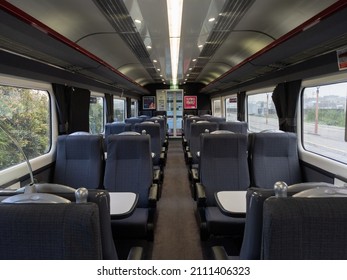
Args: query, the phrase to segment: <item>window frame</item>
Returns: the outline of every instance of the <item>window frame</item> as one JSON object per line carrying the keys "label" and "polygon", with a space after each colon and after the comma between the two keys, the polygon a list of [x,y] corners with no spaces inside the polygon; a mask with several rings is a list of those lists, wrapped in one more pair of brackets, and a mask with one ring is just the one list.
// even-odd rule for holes
{"label": "window frame", "polygon": [[[102,117],[103,115],[102,126],[102,130],[96,134],[103,134],[105,130],[106,118],[106,105],[105,94],[99,92],[91,91],[90,93],[90,97],[98,97],[102,98],[103,102],[103,112]],[[89,127],[89,132],[93,134],[95,134],[96,133],[92,133]],[[90,111],[89,113],[89,118],[90,116]]]}
{"label": "window frame", "polygon": [[[130,107],[131,113],[131,117],[138,117],[138,108],[139,100],[137,99],[133,99],[133,98],[129,101],[131,102]],[[134,101],[134,116],[132,113],[132,104]],[[126,113],[125,118],[127,115]]]}
{"label": "window frame", "polygon": [[115,118],[115,114],[114,101],[117,100],[122,100],[124,104],[124,108],[123,119],[121,122],[124,122],[125,118],[126,120],[127,113],[127,109],[126,98],[117,96],[113,96],[113,121]]}
{"label": "window frame", "polygon": [[[237,97],[237,93],[235,93],[224,97],[223,99],[224,107],[224,116],[226,119],[226,121],[233,121],[231,122],[237,121],[238,115],[237,116],[238,112]],[[228,115],[227,108],[227,100],[232,99],[235,98],[236,100],[236,120],[228,120],[227,113]]]}
{"label": "window frame", "polygon": [[224,116],[223,99],[222,97],[219,97],[211,99],[211,105],[212,111],[212,115],[216,117],[215,113],[216,109],[215,111],[215,103],[217,100],[220,104],[220,108],[221,112],[220,111],[220,116],[218,115],[217,117],[222,117]]}
{"label": "window frame", "polygon": [[[0,74],[0,80],[1,85],[14,87],[29,88],[37,90],[47,91],[49,96],[50,104],[50,112],[51,142],[51,146],[49,151],[44,154],[29,160],[30,164],[32,168],[33,172],[50,164],[54,161],[55,157],[56,149],[56,145],[58,134],[58,125],[57,114],[55,105],[56,103],[55,98],[51,84],[45,82],[34,80],[15,77],[8,75]],[[28,167],[24,159],[23,162],[0,171],[0,189],[2,186],[14,188],[20,187],[18,180],[18,178],[23,178],[29,174]],[[13,181],[13,185],[11,185]]]}
{"label": "window frame", "polygon": [[[346,72],[340,72],[335,74],[316,77],[311,79],[303,80],[301,88],[300,97],[298,100],[297,121],[298,150],[300,159],[305,162],[313,166],[316,166],[330,173],[335,175],[335,181],[338,177],[346,179],[347,169],[347,164],[340,162],[316,153],[304,149],[303,142],[303,120],[302,107],[303,89],[309,87],[313,87],[319,85],[324,85],[342,82],[347,82],[346,76]],[[346,121],[347,124],[347,118]]]}
{"label": "window frame", "polygon": [[[246,92],[246,99],[245,110],[246,120],[248,124],[248,129],[252,132],[258,132],[262,130],[256,131],[251,130],[251,126],[249,118],[249,96],[253,96],[256,95],[269,93],[273,94],[273,92],[275,88],[275,86],[271,86],[271,87],[262,88],[255,90]],[[278,117],[277,113],[276,111],[277,119]],[[279,129],[278,127],[275,129]],[[270,127],[269,129],[271,129]]]}

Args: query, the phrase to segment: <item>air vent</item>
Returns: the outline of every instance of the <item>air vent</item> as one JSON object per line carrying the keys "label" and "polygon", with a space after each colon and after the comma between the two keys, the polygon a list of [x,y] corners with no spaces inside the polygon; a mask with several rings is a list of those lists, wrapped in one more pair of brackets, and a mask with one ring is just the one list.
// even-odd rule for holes
{"label": "air vent", "polygon": [[[252,5],[256,0],[234,0],[232,1],[227,1],[222,9],[215,25],[211,31],[201,52],[198,60],[195,67],[203,68],[212,57],[218,49],[223,43],[239,22],[247,11]],[[192,71],[197,72],[194,67]]]}
{"label": "air vent", "polygon": [[145,67],[150,76],[154,79],[158,76],[157,72],[152,70],[155,68],[150,58],[150,56],[145,46],[139,33],[138,33],[133,21],[123,1],[115,0],[94,0],[94,2],[101,11],[103,13],[114,29],[128,46],[139,60]]}

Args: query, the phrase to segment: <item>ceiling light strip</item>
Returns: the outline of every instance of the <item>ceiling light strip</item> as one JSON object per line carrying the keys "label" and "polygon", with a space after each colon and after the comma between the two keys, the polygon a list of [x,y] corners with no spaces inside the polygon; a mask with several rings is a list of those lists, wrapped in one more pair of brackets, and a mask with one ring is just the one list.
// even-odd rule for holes
{"label": "ceiling light strip", "polygon": [[179,52],[181,32],[182,16],[183,4],[183,0],[167,0],[167,10],[168,18],[170,49],[171,62],[172,80],[172,84],[177,84],[178,65],[179,61]]}

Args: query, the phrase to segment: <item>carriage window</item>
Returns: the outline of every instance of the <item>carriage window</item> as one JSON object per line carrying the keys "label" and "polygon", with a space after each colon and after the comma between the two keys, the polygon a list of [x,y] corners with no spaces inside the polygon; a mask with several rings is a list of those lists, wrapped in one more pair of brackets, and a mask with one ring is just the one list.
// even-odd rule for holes
{"label": "carriage window", "polygon": [[252,131],[257,132],[264,130],[273,129],[278,129],[279,127],[278,118],[276,112],[275,106],[273,102],[271,97],[273,93],[267,92],[269,93],[263,93],[251,95],[248,96],[247,108],[249,129]]}
{"label": "carriage window", "polygon": [[328,85],[305,88],[303,92],[302,106],[303,110],[303,147],[307,150],[324,156],[347,164],[347,147],[345,126],[346,124],[346,107],[347,83],[337,83]]}
{"label": "carriage window", "polygon": [[138,115],[138,101],[134,99],[131,99],[131,117],[137,117]]}
{"label": "carriage window", "polygon": [[226,121],[237,121],[237,97],[235,96],[231,97],[227,97],[225,100],[225,107],[226,117]]}
{"label": "carriage window", "polygon": [[221,101],[220,99],[216,99],[212,101],[213,109],[213,116],[218,117],[222,117],[222,112]]}
{"label": "carriage window", "polygon": [[105,113],[104,108],[104,98],[100,96],[91,96],[90,98],[89,119],[89,129],[91,134],[99,134],[103,132],[104,128],[104,117]]}
{"label": "carriage window", "polygon": [[4,86],[0,85],[0,170],[16,165],[24,161],[24,156],[21,154],[11,138],[15,140],[22,149],[28,159],[32,159],[49,152],[51,145],[51,124],[50,99],[48,91],[15,87],[9,86]]}
{"label": "carriage window", "polygon": [[119,99],[115,98],[113,99],[114,113],[114,121],[121,122],[123,122],[125,118],[125,100],[123,99]]}

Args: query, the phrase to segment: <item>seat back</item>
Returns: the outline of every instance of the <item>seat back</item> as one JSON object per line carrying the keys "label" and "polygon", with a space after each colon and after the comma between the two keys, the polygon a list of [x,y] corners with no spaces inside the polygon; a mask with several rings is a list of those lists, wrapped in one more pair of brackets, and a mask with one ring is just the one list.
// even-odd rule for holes
{"label": "seat back", "polygon": [[[110,207],[110,198],[109,194],[106,190],[88,189],[88,196],[87,200],[88,202],[97,204],[99,211],[99,217],[101,238],[102,252],[102,259],[107,260],[113,260],[118,259],[118,256],[114,242],[112,234],[111,226]],[[75,202],[76,200],[75,192],[66,192],[64,193],[51,191],[50,193],[58,194],[60,196],[70,200],[70,201]]]}
{"label": "seat back", "polygon": [[153,168],[151,154],[150,135],[112,135],[108,137],[108,153],[105,170],[104,183],[105,189],[112,192],[133,192],[139,194],[138,207],[142,207],[146,208],[148,204],[148,190],[152,183],[153,175]]}
{"label": "seat back", "polygon": [[229,134],[201,134],[200,139],[201,140],[199,169],[200,169],[200,181],[205,187],[207,206],[215,206],[214,194],[219,191],[234,190],[246,190],[249,186],[250,182],[247,157],[247,135],[227,133]]}
{"label": "seat back", "polygon": [[167,124],[166,119],[165,117],[161,117],[157,116],[159,117],[154,117],[150,118],[150,121],[157,123],[159,123],[160,127],[160,135],[161,145],[163,146],[165,142],[167,131]]}
{"label": "seat back", "polygon": [[190,138],[190,128],[192,123],[204,120],[203,118],[196,116],[193,116],[185,118],[184,125],[185,138],[186,138],[188,144],[189,146]]}
{"label": "seat back", "polygon": [[95,259],[102,259],[102,250],[98,207],[93,203],[78,204],[72,203],[66,204],[0,204],[0,259],[7,260],[32,260],[36,259],[47,260],[72,260]]}
{"label": "seat back", "polygon": [[151,141],[151,150],[155,155],[153,159],[153,164],[155,165],[159,165],[160,160],[161,146],[162,148],[161,137],[161,130],[160,125],[159,123],[149,122],[145,121],[147,122],[140,123],[135,125],[135,131],[139,133],[142,133],[142,131],[146,131],[146,134],[150,135]]}
{"label": "seat back", "polygon": [[[268,198],[275,195],[275,191],[272,189],[267,189],[252,187],[247,190],[247,211],[244,235],[242,244],[240,252],[240,259],[251,260],[259,260],[261,257],[262,230],[263,226],[263,209],[264,201]],[[300,193],[304,193],[309,190],[319,187],[320,188],[331,188],[334,186],[332,184],[321,182],[313,182],[309,183],[302,183],[288,186],[287,196],[295,196]]]}
{"label": "seat back", "polygon": [[121,133],[125,131],[130,131],[131,129],[131,124],[127,123],[119,122],[114,122],[112,123],[107,123],[105,126],[105,138],[106,140],[108,136],[112,134],[117,134]]}
{"label": "seat back", "polygon": [[245,260],[259,260],[261,252],[262,229],[263,215],[263,204],[265,200],[271,196],[275,196],[274,190],[270,189],[252,188],[248,188],[246,197],[247,203],[247,211],[245,227],[243,239],[241,248],[240,253],[240,259]]}
{"label": "seat back", "polygon": [[205,119],[211,122],[215,122],[219,124],[226,122],[226,118],[224,117],[206,116],[208,117],[202,117]]}
{"label": "seat back", "polygon": [[235,133],[239,133],[247,135],[248,131],[247,132],[248,127],[247,122],[221,122],[223,123],[219,123],[219,129],[222,130],[227,130]]}
{"label": "seat back", "polygon": [[141,123],[143,120],[142,118],[138,117],[130,117],[132,118],[127,118],[124,120],[126,124],[130,124],[131,126],[130,130],[134,131],[135,127],[136,122],[137,123]]}
{"label": "seat back", "polygon": [[297,136],[293,133],[270,133],[255,133],[250,136],[250,167],[252,179],[252,185],[256,187],[265,188],[273,188],[275,182],[279,181],[283,181],[290,185],[302,182],[302,178],[297,147]]}
{"label": "seat back", "polygon": [[263,233],[262,254],[262,259],[291,259],[296,260],[303,259],[307,260],[330,259],[347,259],[347,245],[346,241],[347,227],[347,199],[344,197],[300,198],[296,197],[283,199],[269,198],[264,203]]}
{"label": "seat back", "polygon": [[104,158],[103,139],[101,135],[62,135],[58,137],[57,146],[57,150],[54,177],[53,182],[60,184],[67,185],[74,188],[84,187],[90,189],[102,188],[104,165]]}
{"label": "seat back", "polygon": [[218,128],[218,124],[214,122],[202,121],[203,122],[198,122],[190,124],[190,134],[189,149],[191,153],[192,157],[192,163],[194,164],[198,163],[198,159],[197,152],[200,151],[200,135],[206,131],[206,130],[210,133],[217,130]]}

